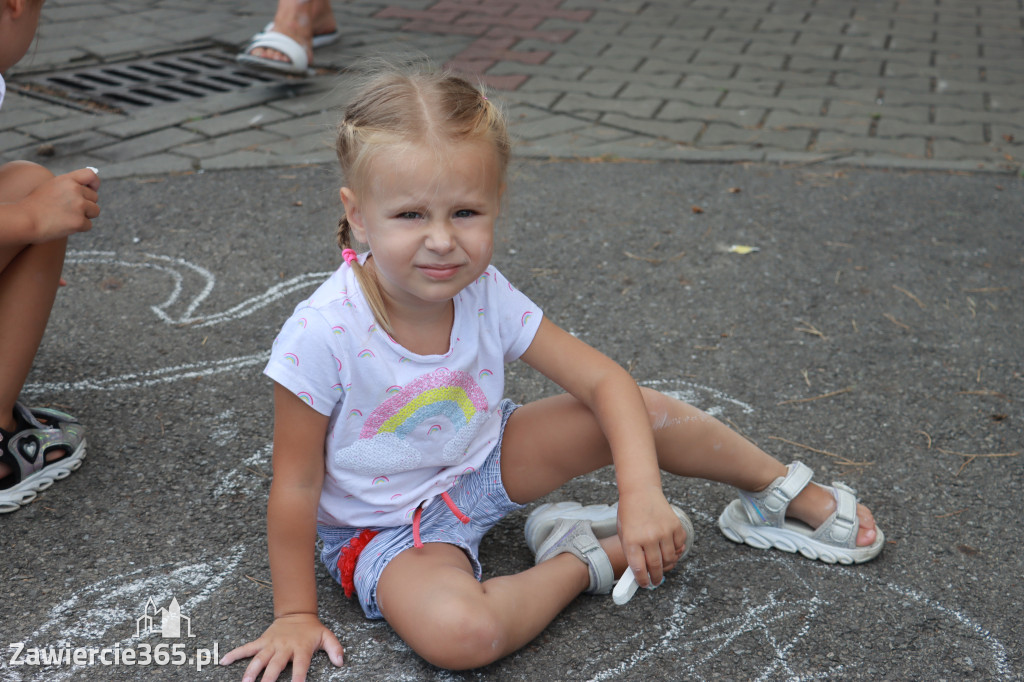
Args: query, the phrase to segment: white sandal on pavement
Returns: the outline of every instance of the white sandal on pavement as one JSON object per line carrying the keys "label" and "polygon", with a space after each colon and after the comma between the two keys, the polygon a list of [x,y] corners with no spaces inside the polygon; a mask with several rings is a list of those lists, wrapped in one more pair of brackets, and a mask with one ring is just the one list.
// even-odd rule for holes
{"label": "white sandal on pavement", "polygon": [[765,490],[755,493],[740,491],[740,497],[729,504],[719,518],[719,527],[728,539],[762,549],[775,548],[792,553],[798,552],[809,559],[832,563],[849,564],[866,562],[879,554],[885,542],[883,532],[876,527],[877,537],[870,546],[856,546],[859,525],[856,491],[841,483],[834,483],[830,489],[837,502],[836,511],[816,530],[795,519],[785,518],[789,503],[810,483],[813,476],[812,470],[799,461],[788,465],[788,474],[773,481]]}
{"label": "white sandal on pavement", "polygon": [[[293,75],[310,75],[309,60],[306,50],[300,43],[285,34],[273,31],[256,34],[243,51],[236,56],[236,61],[245,65],[261,69]],[[259,47],[274,50],[286,56],[291,61],[280,61],[263,57],[254,56],[252,52]]]}
{"label": "white sandal on pavement", "polygon": [[[550,534],[557,521],[564,519],[589,521],[594,534],[599,540],[617,534],[617,503],[612,505],[600,504],[584,506],[577,502],[567,501],[542,504],[530,513],[524,528],[524,535],[528,546],[536,555],[539,546]],[[684,548],[680,560],[686,557],[692,546],[695,536],[693,524],[683,510],[675,505],[670,505],[683,526],[686,536]]]}
{"label": "white sandal on pavement", "polygon": [[[336,28],[334,31],[326,33],[316,34],[312,37],[312,46],[314,50],[326,46],[336,43],[340,40],[340,33]],[[266,25],[261,33],[277,32],[274,27],[274,22],[272,21],[266,24]],[[255,40],[260,34],[257,34],[249,41]]]}
{"label": "white sandal on pavement", "polygon": [[547,538],[538,546],[535,563],[539,564],[562,553],[571,553],[587,565],[590,577],[590,582],[586,594],[606,594],[612,591],[615,581],[614,571],[608,556],[601,546],[588,521],[583,519],[560,519],[555,524]]}

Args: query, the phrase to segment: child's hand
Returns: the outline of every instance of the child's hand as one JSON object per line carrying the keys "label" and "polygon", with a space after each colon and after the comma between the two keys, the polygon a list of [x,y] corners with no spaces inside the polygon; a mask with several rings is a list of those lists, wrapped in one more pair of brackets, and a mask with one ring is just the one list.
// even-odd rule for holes
{"label": "child's hand", "polygon": [[91,220],[101,213],[97,203],[100,181],[96,173],[89,169],[80,169],[64,175],[58,176],[43,184],[19,203],[29,216],[32,227],[31,243],[41,243],[67,236],[75,232],[88,231],[92,226]]}
{"label": "child's hand", "polygon": [[685,532],[678,518],[661,492],[656,494],[624,496],[620,498],[618,510],[619,537],[627,560],[639,587],[655,587],[661,584],[664,574],[674,568],[685,547]]}
{"label": "child's hand", "polygon": [[334,634],[321,623],[315,614],[293,614],[277,618],[259,639],[236,648],[225,655],[220,661],[220,665],[228,665],[237,660],[252,657],[243,677],[243,682],[254,682],[263,670],[263,682],[274,682],[291,660],[293,682],[305,679],[313,654],[318,650],[324,650],[333,664],[340,667],[343,663],[343,648]]}

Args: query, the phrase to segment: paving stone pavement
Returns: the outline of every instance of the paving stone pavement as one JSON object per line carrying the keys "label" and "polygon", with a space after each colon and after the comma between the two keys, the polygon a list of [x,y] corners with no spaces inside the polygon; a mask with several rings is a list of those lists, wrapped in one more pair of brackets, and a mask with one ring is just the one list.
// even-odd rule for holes
{"label": "paving stone pavement", "polygon": [[1024,4],[1018,1],[898,0],[890,3],[801,0],[615,0],[419,0],[334,2],[343,40],[316,52],[317,75],[304,79],[276,80],[210,96],[121,112],[75,104],[28,89],[30,79],[53,72],[200,49],[232,54],[273,15],[273,0],[200,2],[136,0],[51,0],[45,5],[36,47],[7,75],[10,87],[0,122],[0,159],[33,158],[58,171],[89,165],[101,166],[105,177],[332,161],[330,125],[345,97],[345,74],[370,54],[422,55],[475,75],[496,91],[511,113],[522,156],[855,164],[864,166],[1020,173],[1024,149]]}

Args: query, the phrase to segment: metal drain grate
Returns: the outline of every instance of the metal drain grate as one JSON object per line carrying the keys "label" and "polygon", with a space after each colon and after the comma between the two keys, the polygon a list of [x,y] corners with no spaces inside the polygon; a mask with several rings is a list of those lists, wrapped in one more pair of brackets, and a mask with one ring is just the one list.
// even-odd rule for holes
{"label": "metal drain grate", "polygon": [[213,94],[237,91],[258,84],[286,81],[286,77],[244,69],[235,62],[233,57],[222,53],[206,50],[164,56],[20,78],[19,83],[44,94],[72,100],[79,104],[92,103],[119,110],[132,110],[201,98]]}

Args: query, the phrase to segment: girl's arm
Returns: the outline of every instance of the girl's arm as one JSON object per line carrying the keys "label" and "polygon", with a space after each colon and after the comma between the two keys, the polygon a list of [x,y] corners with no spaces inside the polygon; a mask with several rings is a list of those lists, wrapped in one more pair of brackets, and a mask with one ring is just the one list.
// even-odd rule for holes
{"label": "girl's arm", "polygon": [[314,555],[316,532],[316,515],[324,474],[324,446],[329,418],[312,409],[287,389],[275,383],[275,410],[273,474],[267,513],[268,541],[274,598],[274,621],[261,638],[237,648],[225,655],[220,664],[227,665],[242,658],[252,657],[243,679],[248,682],[264,671],[264,680],[274,680],[291,660],[294,674],[300,678],[305,675],[315,650],[324,649],[334,665],[342,665],[342,645],[318,619]]}
{"label": "girl's arm", "polygon": [[521,358],[590,408],[600,425],[611,448],[619,494],[619,534],[631,569],[641,569],[636,578],[641,587],[660,583],[664,568],[674,565],[684,546],[685,533],[663,494],[650,416],[637,384],[625,370],[607,356],[574,337],[544,317],[531,345]]}

